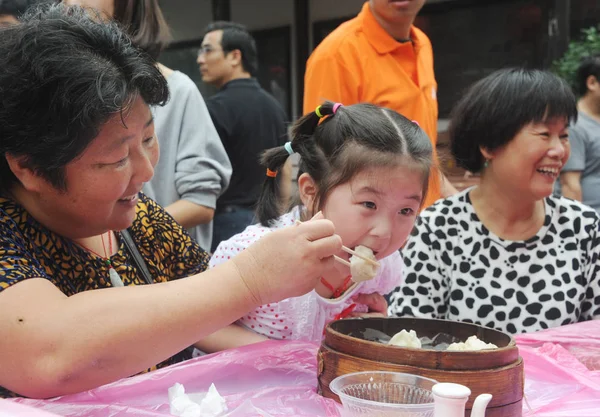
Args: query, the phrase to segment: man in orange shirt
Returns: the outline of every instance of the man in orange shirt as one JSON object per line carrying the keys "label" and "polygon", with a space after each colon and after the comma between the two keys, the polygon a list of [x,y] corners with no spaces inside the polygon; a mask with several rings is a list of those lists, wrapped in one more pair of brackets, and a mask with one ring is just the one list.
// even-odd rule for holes
{"label": "man in orange shirt", "polygon": [[[432,47],[428,37],[412,23],[426,0],[371,0],[366,2],[357,17],[341,25],[324,39],[313,52],[308,61],[305,76],[304,113],[312,112],[324,99],[349,105],[361,102],[367,102],[390,108],[411,119],[416,120],[429,136],[435,149],[437,138],[437,127],[438,109],[436,92],[438,87],[434,75]],[[438,169],[431,176],[428,194],[423,207],[431,205],[435,200],[457,192]]]}

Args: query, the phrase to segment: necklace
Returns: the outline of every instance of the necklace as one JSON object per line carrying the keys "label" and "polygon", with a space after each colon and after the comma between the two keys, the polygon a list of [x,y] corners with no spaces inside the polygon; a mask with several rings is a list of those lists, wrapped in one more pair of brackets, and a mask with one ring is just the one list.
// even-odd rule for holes
{"label": "necklace", "polygon": [[[81,244],[79,244],[81,247],[102,259],[109,269],[109,276],[112,287],[123,287],[124,285],[122,280],[112,264],[110,257],[107,253],[106,247],[104,239],[104,234],[101,234],[102,245],[104,253],[104,258],[103,256]],[[110,230],[107,235],[109,242],[109,253],[112,254],[112,238]]]}

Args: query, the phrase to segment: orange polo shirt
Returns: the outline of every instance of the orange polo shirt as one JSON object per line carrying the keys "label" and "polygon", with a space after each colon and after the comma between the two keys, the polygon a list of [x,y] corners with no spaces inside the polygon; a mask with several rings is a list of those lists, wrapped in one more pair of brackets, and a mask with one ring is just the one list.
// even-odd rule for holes
{"label": "orange polo shirt", "polygon": [[[313,52],[308,60],[305,76],[304,114],[312,111],[325,100],[342,103],[346,105],[367,102],[392,109],[412,120],[416,120],[430,138],[436,152],[438,107],[436,94],[437,84],[434,76],[433,55],[431,44],[427,36],[417,28],[413,26],[410,31],[411,42],[400,43],[390,36],[379,24],[373,15],[367,1],[357,17],[342,24],[324,39]],[[437,168],[430,175],[429,191],[424,204],[426,208],[440,197],[440,181]],[[434,159],[437,164],[437,155]]]}

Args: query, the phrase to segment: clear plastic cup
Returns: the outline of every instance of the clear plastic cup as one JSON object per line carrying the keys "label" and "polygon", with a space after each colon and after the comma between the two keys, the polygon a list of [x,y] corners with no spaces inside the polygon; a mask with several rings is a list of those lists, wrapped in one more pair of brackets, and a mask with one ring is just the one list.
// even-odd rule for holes
{"label": "clear plastic cup", "polygon": [[438,382],[432,379],[411,374],[381,371],[369,371],[348,374],[337,377],[330,384],[331,391],[340,397],[343,407],[343,416],[348,417],[360,416],[381,417],[434,417],[434,403],[432,387]]}

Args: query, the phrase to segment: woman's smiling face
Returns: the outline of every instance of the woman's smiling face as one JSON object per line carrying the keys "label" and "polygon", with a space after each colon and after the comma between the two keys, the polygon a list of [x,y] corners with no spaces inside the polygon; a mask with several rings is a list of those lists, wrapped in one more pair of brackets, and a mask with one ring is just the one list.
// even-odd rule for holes
{"label": "woman's smiling face", "polygon": [[536,123],[530,123],[524,126],[511,141],[501,148],[491,152],[482,151],[489,161],[489,165],[485,170],[485,175],[503,188],[525,196],[531,196],[535,201],[549,196],[553,191],[555,182],[570,154],[570,147],[568,139],[568,123],[566,119],[558,118]]}
{"label": "woman's smiling face", "polygon": [[139,96],[129,108],[115,115],[101,128],[97,136],[80,156],[65,166],[66,190],[59,190],[50,185],[45,179],[38,177],[27,187],[29,192],[36,196],[34,200],[45,217],[43,222],[50,229],[59,230],[69,237],[74,238],[97,235],[109,230],[121,230],[130,226],[134,218],[138,195],[144,183],[151,179],[159,156],[159,147],[155,135],[152,114],[148,106]]}

